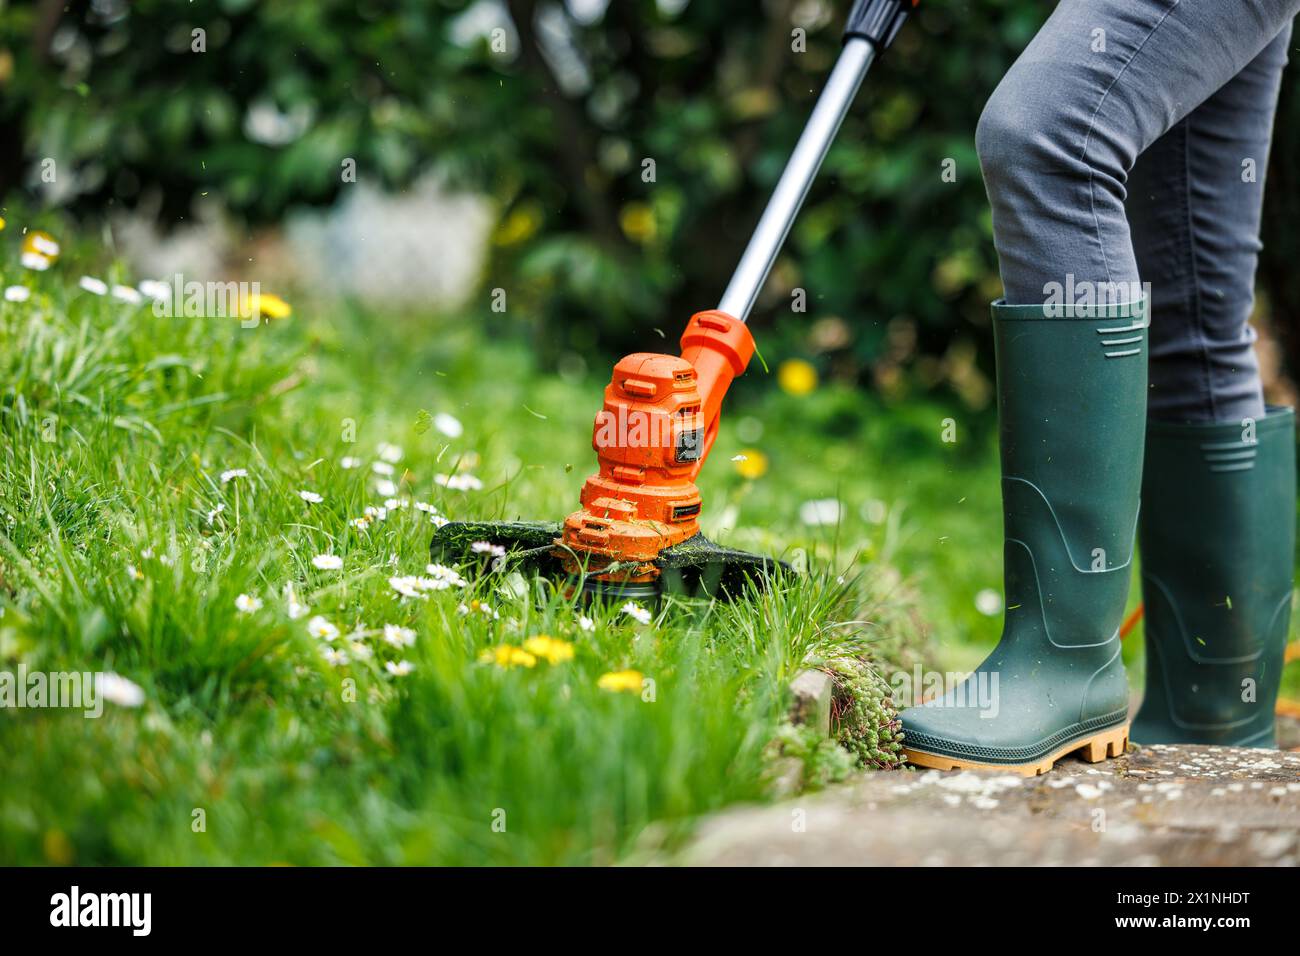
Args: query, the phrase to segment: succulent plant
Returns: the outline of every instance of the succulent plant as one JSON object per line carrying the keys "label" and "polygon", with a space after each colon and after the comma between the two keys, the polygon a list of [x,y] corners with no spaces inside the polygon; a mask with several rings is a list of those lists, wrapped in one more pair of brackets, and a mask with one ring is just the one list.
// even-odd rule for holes
{"label": "succulent plant", "polygon": [[859,656],[832,658],[822,667],[834,680],[831,714],[831,733],[838,742],[855,757],[860,767],[886,770],[899,768],[904,764],[902,727],[887,684],[874,669],[868,659]]}

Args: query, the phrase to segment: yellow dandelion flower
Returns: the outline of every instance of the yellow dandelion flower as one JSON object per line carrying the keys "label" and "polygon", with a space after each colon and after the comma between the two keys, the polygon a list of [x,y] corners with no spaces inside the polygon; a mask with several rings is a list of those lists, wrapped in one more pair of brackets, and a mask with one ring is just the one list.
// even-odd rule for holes
{"label": "yellow dandelion flower", "polygon": [[601,689],[613,692],[621,692],[638,693],[642,690],[643,676],[639,671],[629,669],[617,672],[609,672],[603,675],[598,679],[597,686]]}
{"label": "yellow dandelion flower", "polygon": [[21,246],[21,252],[26,255],[39,256],[51,262],[57,259],[61,251],[60,245],[49,233],[38,230],[33,230],[26,233]]}
{"label": "yellow dandelion flower", "polygon": [[2,217],[0,217],[0,231],[3,231],[6,226],[6,220]]}
{"label": "yellow dandelion flower", "polygon": [[506,669],[517,666],[528,668],[535,667],[538,658],[522,648],[507,644],[492,649],[484,651],[479,657],[479,661],[483,663],[491,663],[501,668]]}
{"label": "yellow dandelion flower", "polygon": [[619,218],[620,226],[627,237],[635,242],[644,243],[652,241],[657,236],[657,225],[654,213],[649,205],[639,202],[631,202],[622,207]]}
{"label": "yellow dandelion flower", "polygon": [[68,837],[61,830],[51,829],[44,834],[42,843],[45,856],[48,861],[58,866],[68,866],[75,860],[75,852],[72,844]]}
{"label": "yellow dandelion flower", "polygon": [[242,317],[247,318],[257,315],[259,318],[282,319],[289,317],[292,313],[291,306],[277,294],[254,292],[241,302],[240,311]]}
{"label": "yellow dandelion flower", "polygon": [[755,480],[764,476],[768,470],[769,462],[767,457],[763,452],[756,449],[744,449],[732,459],[736,470],[744,479]]}
{"label": "yellow dandelion flower", "polygon": [[520,648],[516,648],[512,650],[510,657],[510,664],[513,666],[522,666],[526,668],[531,668],[535,666],[537,662],[537,658],[532,654]]}
{"label": "yellow dandelion flower", "polygon": [[516,206],[494,232],[493,241],[500,246],[509,246],[521,243],[532,237],[541,225],[543,217],[540,205],[535,202],[524,202]]}
{"label": "yellow dandelion flower", "polygon": [[546,635],[538,635],[525,640],[523,647],[525,651],[545,660],[554,665],[566,661],[572,660],[574,656],[574,648],[572,643]]}
{"label": "yellow dandelion flower", "polygon": [[812,392],[818,386],[818,374],[813,365],[802,359],[789,359],[781,363],[778,369],[778,386],[787,393],[794,396],[803,396]]}

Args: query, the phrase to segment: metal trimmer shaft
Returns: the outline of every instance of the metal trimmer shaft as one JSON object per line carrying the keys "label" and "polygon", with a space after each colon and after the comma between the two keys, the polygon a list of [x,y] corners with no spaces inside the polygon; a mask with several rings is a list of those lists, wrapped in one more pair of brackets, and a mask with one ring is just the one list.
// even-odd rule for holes
{"label": "metal trimmer shaft", "polygon": [[844,47],[732,277],[718,305],[718,310],[745,322],[826,155],[873,61],[892,39],[916,0],[857,0],[846,27]]}

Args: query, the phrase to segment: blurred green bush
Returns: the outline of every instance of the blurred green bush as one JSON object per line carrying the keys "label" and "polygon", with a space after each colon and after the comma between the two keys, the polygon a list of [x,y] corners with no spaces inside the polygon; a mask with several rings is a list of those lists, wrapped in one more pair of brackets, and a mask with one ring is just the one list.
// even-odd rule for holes
{"label": "blurred green bush", "polygon": [[[329,203],[344,189],[343,164],[354,159],[358,178],[397,189],[429,170],[493,197],[501,210],[478,318],[527,331],[545,351],[663,347],[692,311],[714,305],[839,49],[848,0],[538,2],[534,0],[192,0],[0,2],[0,191],[31,184],[43,157],[56,157],[71,176],[59,199],[78,211],[154,203],[164,223],[187,217],[197,196],[213,196],[253,223],[275,221],[293,205]],[[871,382],[888,397],[919,387],[949,389],[974,407],[989,401],[987,304],[1000,290],[973,136],[983,101],[1051,8],[1038,0],[927,0],[870,77],[815,186],[754,319],[771,351],[808,353],[835,377]],[[1279,155],[1295,156],[1300,126],[1279,123]],[[1285,270],[1270,260],[1263,273],[1281,282],[1295,255],[1289,238]],[[508,291],[508,314],[491,313],[491,290]],[[797,289],[806,295],[806,313],[796,312]]]}

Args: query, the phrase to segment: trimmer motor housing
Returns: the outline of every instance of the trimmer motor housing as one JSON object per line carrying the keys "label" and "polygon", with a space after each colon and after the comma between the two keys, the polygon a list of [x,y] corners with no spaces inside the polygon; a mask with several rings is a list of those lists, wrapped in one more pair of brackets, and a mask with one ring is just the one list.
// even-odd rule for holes
{"label": "trimmer motor housing", "polygon": [[618,361],[605,392],[604,405],[594,421],[593,442],[600,470],[586,480],[579,498],[583,508],[567,517],[557,547],[568,571],[601,574],[613,562],[626,566],[611,574],[624,582],[653,581],[660,571],[653,563],[662,551],[698,535],[702,501],[694,481],[716,438],[722,399],[734,378],[743,372],[755,348],[746,324],[715,309],[693,315],[682,338],[682,356],[637,352]]}

